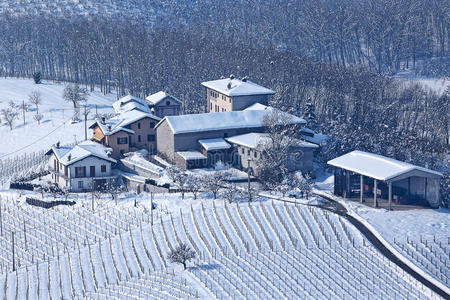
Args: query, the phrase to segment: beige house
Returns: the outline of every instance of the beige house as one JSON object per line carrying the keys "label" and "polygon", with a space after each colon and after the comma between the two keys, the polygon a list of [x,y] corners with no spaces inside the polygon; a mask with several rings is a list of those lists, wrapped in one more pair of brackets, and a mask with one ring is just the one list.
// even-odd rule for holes
{"label": "beige house", "polygon": [[[242,169],[248,169],[249,166],[253,170],[255,175],[258,175],[258,162],[262,155],[264,155],[262,151],[264,144],[269,142],[269,135],[266,133],[249,133],[235,136],[225,139],[233,146],[234,152],[234,158],[233,165]],[[289,171],[294,171],[311,172],[313,169],[313,163],[314,151],[318,149],[317,145],[304,141],[298,140],[289,147],[288,154],[286,158],[286,166]]]}
{"label": "beige house", "polygon": [[209,81],[201,83],[206,89],[207,101],[207,112],[218,112],[237,111],[242,110],[256,103],[260,103],[264,105],[269,105],[269,96],[275,94],[275,92],[250,81],[248,79],[244,78],[240,80],[231,75],[230,78]]}
{"label": "beige house", "polygon": [[52,177],[52,182],[56,184],[61,188],[67,188],[73,192],[80,192],[104,189],[115,183],[117,177],[112,174],[112,165],[116,163],[115,159],[111,158],[111,149],[97,143],[90,141],[85,141],[73,147],[60,146],[59,142],[53,146],[45,155],[51,155],[50,166]]}

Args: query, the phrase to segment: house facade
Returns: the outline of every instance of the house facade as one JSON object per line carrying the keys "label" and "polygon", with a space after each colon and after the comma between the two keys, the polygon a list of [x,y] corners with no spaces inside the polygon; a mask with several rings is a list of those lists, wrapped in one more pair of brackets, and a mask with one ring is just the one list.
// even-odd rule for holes
{"label": "house facade", "polygon": [[207,107],[207,112],[223,112],[244,110],[246,108],[256,103],[267,105],[269,104],[269,97],[275,94],[275,92],[250,81],[246,78],[238,79],[231,75],[229,78],[209,81],[201,83],[206,89]]}
{"label": "house facade", "polygon": [[141,149],[145,149],[152,153],[156,152],[156,135],[155,126],[160,120],[160,118],[151,114],[143,112],[139,110],[133,110],[124,112],[112,118],[107,120],[104,118],[95,120],[95,121],[89,128],[93,130],[93,135],[92,140],[112,149],[112,157],[116,159],[122,157],[125,153]]}
{"label": "house facade", "polygon": [[182,101],[175,97],[163,91],[158,92],[153,94],[146,97],[147,104],[152,112],[158,117],[162,118],[166,116],[174,116],[182,114]]}
{"label": "house facade", "polygon": [[110,156],[112,149],[91,141],[85,141],[73,147],[62,146],[58,143],[54,145],[45,155],[51,155],[50,163],[50,167],[52,178],[52,182],[58,185],[61,189],[66,188],[73,192],[82,192],[105,189],[117,183],[117,176],[113,175],[112,171],[112,167],[117,161]]}

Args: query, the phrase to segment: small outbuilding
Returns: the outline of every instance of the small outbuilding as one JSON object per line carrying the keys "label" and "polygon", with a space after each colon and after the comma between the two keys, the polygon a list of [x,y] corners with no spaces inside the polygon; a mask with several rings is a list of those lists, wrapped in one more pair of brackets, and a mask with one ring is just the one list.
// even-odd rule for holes
{"label": "small outbuilding", "polygon": [[353,151],[329,161],[328,164],[334,167],[334,194],[340,196],[347,198],[359,198],[360,202],[364,202],[367,196],[373,196],[374,207],[378,207],[380,200],[387,200],[388,208],[392,210],[392,202],[399,204],[428,206],[435,207],[439,207],[439,182],[442,174],[438,172],[386,157],[361,151]]}

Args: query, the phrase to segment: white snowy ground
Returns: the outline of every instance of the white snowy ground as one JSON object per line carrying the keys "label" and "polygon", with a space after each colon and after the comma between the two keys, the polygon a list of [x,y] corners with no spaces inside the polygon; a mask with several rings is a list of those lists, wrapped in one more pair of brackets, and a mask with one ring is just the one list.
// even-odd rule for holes
{"label": "white snowy ground", "polygon": [[393,76],[393,78],[401,80],[407,84],[412,84],[419,83],[424,87],[429,89],[435,92],[439,95],[443,94],[450,86],[450,79],[446,78],[435,78],[419,76],[412,73],[408,71],[402,71]]}
{"label": "white snowy ground", "polygon": [[[1,115],[0,134],[2,140],[0,144],[0,159],[10,158],[16,155],[47,149],[53,144],[59,141],[63,144],[73,143],[84,139],[84,122],[74,124],[70,124],[71,117],[73,116],[73,104],[65,102],[62,96],[65,84],[46,81],[38,85],[34,84],[33,79],[11,78],[0,78],[0,109],[8,107],[8,103],[12,100],[18,105],[23,101],[28,102],[28,95],[33,91],[40,91],[42,98],[42,102],[39,107],[39,111],[44,117],[40,125],[32,118],[36,113],[36,109],[33,105],[30,111],[26,113],[26,122],[23,126],[22,111],[19,110],[18,118],[12,131],[11,131]],[[95,105],[97,105],[98,113],[113,113],[111,105],[116,99],[115,94],[104,95],[98,89],[90,94],[86,103],[91,112],[88,118],[88,127],[92,121],[95,111]],[[88,129],[88,137],[92,135],[92,131]]]}

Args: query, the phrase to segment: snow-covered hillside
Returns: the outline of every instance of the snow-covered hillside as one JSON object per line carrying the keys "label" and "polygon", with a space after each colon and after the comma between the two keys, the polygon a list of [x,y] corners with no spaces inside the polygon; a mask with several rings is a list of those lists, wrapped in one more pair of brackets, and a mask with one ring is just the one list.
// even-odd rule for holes
{"label": "snow-covered hillside", "polygon": [[[63,144],[73,143],[84,139],[84,122],[71,124],[70,120],[73,115],[73,104],[64,101],[63,96],[64,84],[45,81],[41,84],[37,85],[30,79],[0,78],[0,109],[8,107],[10,101],[14,101],[19,106],[22,102],[29,103],[28,95],[33,91],[37,91],[41,93],[42,102],[39,106],[39,112],[44,117],[40,125],[32,118],[36,113],[36,108],[33,104],[30,111],[26,113],[26,121],[24,126],[23,121],[22,111],[18,110],[18,118],[14,121],[16,122],[12,131],[4,119],[0,114],[1,123],[0,130],[1,141],[0,146],[0,159],[6,159],[25,153],[29,153],[47,149],[53,144],[59,141]],[[87,105],[91,112],[88,119],[92,120],[95,113],[95,106],[97,105],[98,113],[113,113],[111,105],[116,99],[116,95],[110,94],[105,96],[99,91],[95,91],[89,95]],[[88,128],[88,138],[92,133]],[[87,122],[89,127],[90,121]]]}

